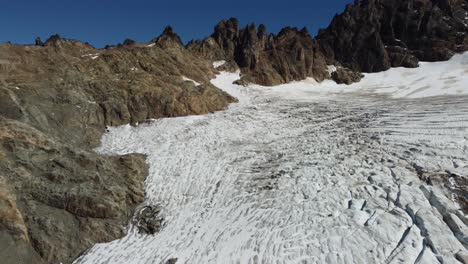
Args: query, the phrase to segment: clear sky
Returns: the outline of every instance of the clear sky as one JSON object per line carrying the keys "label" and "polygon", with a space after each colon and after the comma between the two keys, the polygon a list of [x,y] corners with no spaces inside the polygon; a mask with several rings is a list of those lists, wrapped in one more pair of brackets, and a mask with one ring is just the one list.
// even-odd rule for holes
{"label": "clear sky", "polygon": [[9,41],[22,44],[33,43],[36,36],[40,36],[44,40],[53,34],[57,33],[64,37],[88,42],[97,47],[102,47],[108,44],[116,44],[128,37],[139,42],[145,42],[159,35],[166,25],[171,25],[184,41],[202,38],[210,35],[218,21],[231,17],[237,17],[242,25],[253,22],[257,24],[264,23],[269,32],[277,32],[285,26],[307,27],[314,36],[319,28],[326,27],[334,15],[343,11],[346,4],[353,0],[287,0],[278,1],[268,0],[215,0],[197,1],[161,0],[155,1],[141,0],[0,0],[0,42]]}

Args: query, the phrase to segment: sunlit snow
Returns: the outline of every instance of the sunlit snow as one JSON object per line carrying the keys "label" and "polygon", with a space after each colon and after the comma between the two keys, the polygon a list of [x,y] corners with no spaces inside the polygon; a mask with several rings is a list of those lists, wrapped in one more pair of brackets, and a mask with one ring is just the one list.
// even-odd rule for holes
{"label": "sunlit snow", "polygon": [[219,61],[217,61],[213,62],[213,67],[216,68],[217,68],[225,64],[227,62],[223,60]]}
{"label": "sunlit snow", "polygon": [[197,86],[198,86],[201,84],[197,82],[192,79],[188,78],[189,77],[182,76],[182,79],[185,81],[189,81],[193,83]]}
{"label": "sunlit snow", "polygon": [[80,56],[83,58],[89,57],[90,58],[93,60],[97,59],[98,58],[100,54],[98,53],[94,53],[96,54],[87,54]]}
{"label": "sunlit snow", "polygon": [[392,69],[386,72],[366,75],[362,82],[350,86],[302,81],[271,88],[255,86],[243,87],[231,84],[240,75],[224,72],[211,82],[239,99],[239,103],[233,104],[227,110],[207,115],[160,119],[138,127],[124,126],[112,128],[104,135],[99,152],[110,155],[133,153],[145,153],[151,168],[146,183],[146,203],[162,205],[165,222],[162,231],[154,236],[138,234],[134,228],[129,227],[129,234],[120,240],[96,245],[75,263],[162,263],[176,257],[178,263],[440,263],[458,263],[454,254],[466,252],[467,220],[456,200],[447,190],[424,180],[422,171],[443,174],[452,173],[450,182],[455,187],[460,177],[468,176],[468,97],[467,58],[466,54],[457,56],[449,62],[422,63],[419,69]]}
{"label": "sunlit snow", "polygon": [[[416,98],[443,95],[459,95],[468,94],[468,53],[455,55],[450,61],[444,62],[420,62],[420,67],[411,69],[405,68],[393,68],[385,72],[366,74],[361,82],[350,85],[343,84],[339,85],[330,80],[324,82],[319,84],[312,84],[302,81],[278,86],[273,89],[281,90],[285,94],[290,94],[290,90],[294,90],[294,94],[299,98],[303,96],[303,93],[309,93],[310,91],[326,93],[350,93],[352,92],[361,94],[370,93],[378,93],[387,94],[394,98]],[[329,73],[334,70],[334,66],[328,66]]]}

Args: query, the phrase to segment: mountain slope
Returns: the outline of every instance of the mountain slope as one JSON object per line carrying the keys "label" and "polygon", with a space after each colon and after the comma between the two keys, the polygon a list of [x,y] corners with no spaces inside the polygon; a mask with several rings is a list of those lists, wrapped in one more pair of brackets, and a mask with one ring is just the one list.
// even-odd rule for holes
{"label": "mountain slope", "polygon": [[[152,46],[137,44],[98,50],[84,43],[54,36],[45,42],[35,46],[0,44],[0,186],[2,193],[0,206],[1,248],[2,263],[69,263],[82,251],[96,243],[110,241],[122,236],[134,208],[144,200],[143,183],[147,173],[147,168],[143,155],[130,155],[119,157],[106,157],[96,154],[92,149],[97,146],[106,127],[130,123],[134,124],[153,118],[203,114],[223,109],[235,99],[208,83],[215,73],[209,62],[188,53],[183,47],[172,47],[167,31],[158,40],[158,45]],[[183,79],[195,79],[200,85]]]}

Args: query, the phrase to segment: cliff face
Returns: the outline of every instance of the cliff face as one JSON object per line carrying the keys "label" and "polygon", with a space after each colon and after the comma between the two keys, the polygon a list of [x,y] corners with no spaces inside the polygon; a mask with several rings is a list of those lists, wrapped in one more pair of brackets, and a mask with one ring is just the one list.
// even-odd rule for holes
{"label": "cliff face", "polygon": [[238,20],[232,18],[227,21],[223,20],[215,27],[215,31],[210,37],[200,41],[195,41],[188,44],[187,49],[193,52],[213,60],[226,60],[232,65],[236,65],[240,68],[243,75],[242,80],[247,82],[251,82],[263,85],[273,85],[290,82],[296,80],[302,80],[308,77],[312,77],[319,81],[323,80],[329,76],[326,70],[325,58],[321,51],[317,41],[312,38],[306,29],[299,30],[296,28],[285,28],[277,35],[267,33],[264,25],[260,25],[258,28],[252,24],[240,30]]}
{"label": "cliff face", "polygon": [[454,53],[468,50],[468,15],[468,3],[464,0],[409,0],[405,1],[385,0],[356,0],[354,5],[348,5],[343,13],[335,17],[328,28],[319,32],[317,38],[330,61],[336,60],[356,71],[371,72],[383,71],[393,67],[417,67],[419,60],[426,61],[433,61],[448,60]]}
{"label": "cliff face", "polygon": [[[214,77],[214,70],[209,62],[187,52],[183,46],[174,46],[174,33],[167,31],[154,42],[158,45],[144,45],[136,43],[105,49],[96,49],[87,44],[54,36],[44,43],[38,39],[36,47],[0,44],[0,242],[2,263],[70,263],[82,251],[99,242],[111,241],[122,236],[136,205],[143,203],[144,189],[143,183],[148,169],[142,155],[130,155],[118,157],[107,157],[96,154],[92,149],[98,145],[105,127],[140,122],[154,118],[201,114],[223,109],[235,99],[210,84],[209,80]],[[184,81],[183,76],[198,81],[199,87],[190,81]]]}

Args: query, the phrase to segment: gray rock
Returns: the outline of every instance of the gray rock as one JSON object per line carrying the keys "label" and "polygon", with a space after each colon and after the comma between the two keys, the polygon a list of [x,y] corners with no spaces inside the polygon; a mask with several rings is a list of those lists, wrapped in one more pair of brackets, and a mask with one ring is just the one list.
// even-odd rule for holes
{"label": "gray rock", "polygon": [[143,233],[153,235],[159,232],[162,227],[164,219],[160,214],[161,210],[160,206],[151,206],[147,205],[141,207],[136,210],[133,220],[133,225],[137,227],[139,231],[139,233]]}
{"label": "gray rock", "polygon": [[313,39],[305,28],[301,30],[289,27],[283,28],[278,35],[271,34],[267,34],[265,26],[261,25],[257,28],[255,24],[251,24],[242,29],[239,28],[239,22],[234,17],[227,20],[223,20],[215,27],[215,31],[210,37],[200,41],[195,41],[188,44],[186,49],[212,60],[219,60],[234,61],[242,71],[245,81],[270,86],[290,82],[296,80],[302,80],[308,77],[313,77],[318,81],[322,81],[328,77],[326,70],[325,58],[316,40]]}
{"label": "gray rock", "polygon": [[331,79],[335,81],[338,84],[345,84],[349,85],[355,82],[359,82],[364,76],[362,73],[353,71],[349,69],[341,67],[337,67],[336,71],[332,72],[331,75]]}

